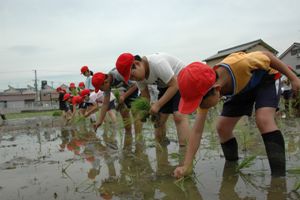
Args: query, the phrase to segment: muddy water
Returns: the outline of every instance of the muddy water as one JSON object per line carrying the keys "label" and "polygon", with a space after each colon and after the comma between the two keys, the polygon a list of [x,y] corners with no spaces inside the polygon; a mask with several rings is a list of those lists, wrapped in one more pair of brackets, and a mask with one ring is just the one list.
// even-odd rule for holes
{"label": "muddy water", "polygon": [[[246,119],[239,124],[236,131],[239,147],[241,160],[246,157],[253,155],[257,156],[253,164],[239,172],[235,171],[236,165],[229,163],[225,163],[216,135],[212,128],[214,121],[207,125],[201,148],[198,152],[193,176],[177,181],[171,176],[173,170],[179,163],[183,156],[184,149],[179,149],[173,124],[169,123],[168,134],[170,145],[158,145],[153,138],[153,129],[151,125],[145,125],[143,135],[137,137],[123,134],[121,129],[112,128],[108,126],[104,129],[99,129],[96,133],[91,130],[89,124],[73,127],[38,127],[34,129],[12,130],[0,133],[0,200],[31,199],[133,199],[221,199],[228,200],[241,199],[267,199],[271,200],[292,199],[300,199],[300,191],[294,191],[295,184],[300,182],[300,174],[288,172],[286,178],[271,178],[269,168],[261,138],[256,128]],[[300,126],[299,119],[279,121],[281,128],[285,133],[287,156],[287,169],[300,168],[300,140],[299,132]]]}

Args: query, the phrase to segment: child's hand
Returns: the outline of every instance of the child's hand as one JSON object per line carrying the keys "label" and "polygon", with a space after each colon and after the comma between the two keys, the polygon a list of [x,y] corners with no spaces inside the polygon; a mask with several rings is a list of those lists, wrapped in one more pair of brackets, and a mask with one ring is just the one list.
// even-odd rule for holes
{"label": "child's hand", "polygon": [[177,167],[174,171],[174,175],[176,178],[180,178],[190,174],[191,172],[187,166],[181,166]]}
{"label": "child's hand", "polygon": [[299,92],[300,94],[300,79],[298,78],[296,79],[291,81],[291,82],[293,93],[295,97],[298,96]]}
{"label": "child's hand", "polygon": [[119,99],[119,103],[118,101],[119,104],[123,104],[125,100],[124,96],[122,94]]}
{"label": "child's hand", "polygon": [[93,124],[94,130],[96,132],[98,128],[99,127],[102,125],[98,123],[94,123],[96,124]]}
{"label": "child's hand", "polygon": [[155,103],[151,106],[150,113],[152,115],[157,114],[159,112],[160,108],[157,103]]}

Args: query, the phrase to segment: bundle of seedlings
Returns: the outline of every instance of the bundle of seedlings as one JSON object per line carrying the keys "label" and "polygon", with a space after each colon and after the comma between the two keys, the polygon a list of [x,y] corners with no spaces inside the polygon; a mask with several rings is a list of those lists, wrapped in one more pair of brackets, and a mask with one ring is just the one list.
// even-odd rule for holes
{"label": "bundle of seedlings", "polygon": [[151,115],[150,116],[150,111],[151,107],[150,103],[148,99],[143,97],[139,97],[133,101],[131,105],[132,107],[132,111],[138,113],[142,122],[146,122],[149,117],[150,117],[150,120],[154,123],[154,127],[156,128],[159,127],[159,114]]}
{"label": "bundle of seedlings", "polygon": [[119,90],[117,89],[116,88],[113,92],[114,95],[116,99],[116,101],[115,106],[116,104],[116,110],[119,111],[125,108],[126,108],[126,104],[122,103],[123,104],[120,104],[120,100],[121,94]]}
{"label": "bundle of seedlings", "polygon": [[132,111],[138,113],[141,119],[141,121],[145,122],[150,115],[149,111],[150,111],[151,106],[149,101],[148,99],[143,97],[138,97],[140,98],[137,98],[133,101],[131,105],[132,107]]}

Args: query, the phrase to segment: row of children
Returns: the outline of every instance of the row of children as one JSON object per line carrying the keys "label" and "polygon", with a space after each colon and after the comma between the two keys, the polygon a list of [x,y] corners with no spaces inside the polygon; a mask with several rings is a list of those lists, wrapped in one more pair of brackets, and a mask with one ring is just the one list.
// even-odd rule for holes
{"label": "row of children", "polygon": [[[159,126],[155,130],[155,135],[158,141],[164,141],[166,132],[166,124],[169,114],[173,114],[173,118],[176,126],[179,144],[182,148],[187,144],[186,154],[183,164],[175,169],[174,174],[177,178],[190,174],[194,157],[200,145],[205,122],[209,108],[214,107],[223,96],[227,97],[220,117],[218,117],[216,128],[226,161],[238,161],[238,144],[233,132],[235,126],[242,116],[246,115],[251,116],[254,106],[256,124],[262,136],[271,170],[272,176],[284,176],[286,163],[284,138],[274,119],[280,96],[280,87],[276,87],[275,81],[283,74],[290,80],[294,94],[300,93],[300,81],[294,73],[283,63],[271,53],[258,51],[249,53],[240,52],[231,54],[215,66],[213,68],[201,62],[194,62],[186,66],[180,59],[165,53],[158,53],[142,57],[128,53],[121,54],[116,61],[116,68],[107,74],[100,72],[91,75],[90,70],[83,73],[95,88],[95,92],[103,91],[103,105],[100,112],[100,116],[95,125],[96,129],[103,123],[105,115],[108,110],[112,87],[121,87],[125,88],[120,98],[120,104],[125,103],[130,109],[130,102],[137,97],[138,93],[143,97],[150,99],[148,85],[156,85],[159,91],[158,100],[151,105],[150,114],[155,115],[159,114]],[[187,115],[197,110],[194,125],[190,129]],[[140,123],[135,131],[138,134],[141,130]],[[131,130],[131,124],[126,128],[126,132]],[[122,114],[123,118],[128,116],[129,112],[127,108],[126,116]],[[139,123],[139,119],[134,121]]]}

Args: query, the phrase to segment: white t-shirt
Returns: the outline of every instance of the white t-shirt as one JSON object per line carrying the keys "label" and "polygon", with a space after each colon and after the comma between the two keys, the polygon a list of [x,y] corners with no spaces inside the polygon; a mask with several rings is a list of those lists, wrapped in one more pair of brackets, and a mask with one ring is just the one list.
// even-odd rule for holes
{"label": "white t-shirt", "polygon": [[149,65],[149,78],[142,81],[137,81],[137,85],[140,90],[141,91],[145,89],[148,84],[158,85],[156,86],[159,88],[166,88],[168,83],[174,75],[178,75],[178,74],[185,66],[185,65],[182,61],[175,57],[165,53],[157,53],[145,57],[147,58]]}
{"label": "white t-shirt", "polygon": [[[104,99],[104,93],[100,90],[96,93],[97,92],[92,92],[89,97],[89,101],[87,102],[92,103],[103,103]],[[110,101],[116,100],[115,99],[115,97],[113,93],[111,91],[110,96]]]}

